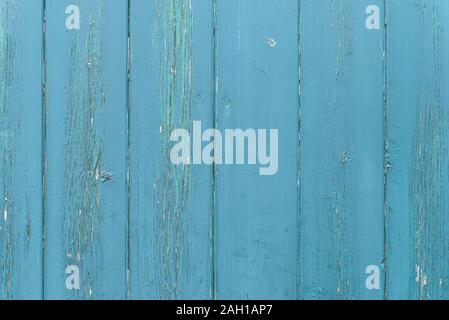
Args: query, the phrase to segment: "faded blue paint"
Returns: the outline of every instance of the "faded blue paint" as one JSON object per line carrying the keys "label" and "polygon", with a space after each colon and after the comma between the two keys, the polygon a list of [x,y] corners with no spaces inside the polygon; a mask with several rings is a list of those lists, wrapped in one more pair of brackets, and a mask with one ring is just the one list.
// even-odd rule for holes
{"label": "faded blue paint", "polygon": [[384,212],[383,208],[384,180],[383,150],[384,146],[383,127],[384,94],[383,89],[384,77],[383,72],[384,30],[368,30],[365,26],[365,8],[371,4],[377,4],[382,10],[384,1],[362,0],[318,0],[301,2],[301,78],[300,185],[300,239],[301,297],[307,299],[358,299],[362,298],[377,299],[383,297],[383,290],[368,291],[365,286],[366,267],[370,265],[382,267],[384,252]]}
{"label": "faded blue paint", "polygon": [[0,246],[0,299],[42,299],[42,252],[41,248],[42,224],[42,205],[41,144],[42,136],[41,113],[42,89],[41,85],[42,33],[42,1],[2,0],[0,4],[0,68],[1,72],[0,83]]}
{"label": "faded blue paint", "polygon": [[[0,0],[0,277],[0,299],[215,299],[245,298],[298,299],[449,299],[448,216],[449,158],[448,154],[448,84],[449,6],[446,0],[284,0],[279,2],[254,0]],[[192,131],[192,122],[200,120],[204,129],[279,129],[279,170],[275,176],[259,176],[259,166],[174,166],[169,159],[171,131],[179,127]],[[66,6],[74,4],[81,8],[81,30],[65,30]],[[71,291],[65,288],[67,265],[80,266],[82,289]],[[377,4],[381,12],[379,31],[365,28],[366,7]],[[371,265],[380,267],[380,290],[367,290],[365,269]]]}
{"label": "faded blue paint", "polygon": [[131,158],[130,273],[130,298],[135,299],[207,299],[212,297],[212,240],[211,236],[212,198],[212,168],[207,166],[174,166],[170,161],[170,134],[176,127],[191,130],[193,120],[202,121],[204,126],[212,127],[212,86],[213,62],[211,54],[212,34],[212,7],[210,1],[163,0],[152,1],[136,0],[131,2],[131,57],[130,108]]}
{"label": "faded blue paint", "polygon": [[217,2],[216,19],[217,40],[216,53],[216,82],[217,96],[215,107],[217,126],[223,133],[225,129],[279,129],[279,171],[274,176],[259,176],[259,166],[238,165],[218,166],[216,176],[216,231],[215,236],[216,294],[217,299],[243,298],[258,298],[295,299],[297,294],[298,213],[297,184],[298,105],[298,1],[270,2],[229,0]]}
{"label": "faded blue paint", "polygon": [[387,58],[388,100],[387,108],[388,140],[388,158],[389,162],[387,186],[388,223],[387,285],[388,297],[392,299],[449,299],[449,261],[448,210],[449,168],[448,139],[449,117],[447,110],[449,103],[449,94],[447,90],[449,83],[449,64],[447,59],[449,52],[449,3],[443,0],[410,2],[401,0],[388,0],[387,4],[388,22],[388,54]]}
{"label": "faded blue paint", "polygon": [[[121,299],[126,298],[127,288],[127,125],[127,0],[118,0],[113,2],[100,0],[96,1],[84,0],[76,1],[46,0],[47,31],[46,42],[46,87],[48,100],[46,104],[47,166],[46,180],[45,241],[45,298]],[[81,29],[68,31],[65,26],[66,17],[65,8],[72,3],[79,5],[81,12]],[[81,290],[67,290],[65,283],[67,276],[64,271],[69,264],[79,266],[81,274]]]}

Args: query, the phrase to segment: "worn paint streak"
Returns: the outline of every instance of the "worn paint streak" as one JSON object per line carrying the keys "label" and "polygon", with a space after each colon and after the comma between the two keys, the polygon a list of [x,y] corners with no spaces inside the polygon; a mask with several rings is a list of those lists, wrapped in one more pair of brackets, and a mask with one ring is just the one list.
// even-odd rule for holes
{"label": "worn paint streak", "polygon": [[[47,198],[45,288],[46,298],[63,297],[74,299],[116,299],[126,297],[127,291],[127,191],[127,54],[127,2],[123,0],[106,5],[104,0],[90,1],[81,0],[76,2],[82,13],[80,30],[66,30],[64,23],[60,28],[61,16],[68,4],[58,1],[47,1],[47,79],[48,83],[47,148],[48,165],[47,184]],[[80,290],[70,290],[65,287],[66,266],[77,265],[80,271]],[[113,26],[118,26],[113,34]],[[58,44],[54,39],[63,42]]]}
{"label": "worn paint streak", "polygon": [[423,2],[422,10],[431,10],[432,30],[434,79],[431,92],[425,92],[421,86],[420,92],[415,143],[415,160],[411,174],[410,194],[412,195],[410,207],[413,209],[411,222],[414,230],[413,241],[416,260],[416,275],[415,280],[419,299],[436,298],[442,298],[447,297],[447,286],[444,284],[448,282],[447,272],[449,264],[442,259],[446,254],[449,242],[445,234],[445,217],[443,213],[447,212],[448,204],[446,193],[447,169],[449,158],[447,154],[448,138],[447,140],[449,119],[445,104],[443,100],[441,83],[442,62],[440,41],[442,33],[442,27],[440,19],[439,2],[435,2],[432,6],[426,6]]}
{"label": "worn paint streak", "polygon": [[[40,208],[40,176],[34,163],[40,163],[38,155],[40,151],[40,128],[39,109],[34,112],[34,120],[32,120],[28,108],[40,108],[39,80],[40,68],[40,54],[36,54],[36,60],[26,51],[31,48],[39,50],[39,42],[26,43],[31,40],[26,32],[31,32],[39,40],[39,12],[35,19],[29,15],[31,10],[39,10],[39,2],[27,9],[25,1],[15,0],[12,1],[0,1],[0,69],[2,73],[0,80],[0,205],[1,210],[0,229],[0,299],[41,298],[40,280],[41,276],[40,260],[41,254],[40,248],[41,218],[40,211],[33,211]],[[24,65],[37,61],[37,65],[25,70]],[[38,28],[33,33],[33,28]]]}
{"label": "worn paint streak", "polygon": [[173,166],[170,160],[170,150],[173,145],[170,141],[170,133],[177,128],[184,128],[191,132],[192,120],[192,45],[191,41],[192,27],[192,1],[179,0],[159,1],[161,23],[164,45],[161,52],[160,83],[161,96],[160,109],[161,115],[160,154],[154,183],[155,187],[154,192],[157,218],[154,231],[157,235],[157,254],[156,258],[162,267],[160,271],[161,286],[163,291],[162,295],[171,298],[176,298],[179,294],[180,287],[179,276],[184,260],[188,255],[187,248],[185,244],[188,234],[185,214],[191,185],[191,166]]}
{"label": "worn paint streak", "polygon": [[[390,149],[388,177],[388,253],[389,265],[387,277],[388,289],[388,297],[392,299],[444,299],[449,296],[447,271],[449,267],[447,259],[449,242],[446,232],[449,222],[447,218],[448,203],[447,198],[449,166],[447,130],[449,118],[447,111],[449,97],[444,89],[448,84],[446,56],[448,51],[449,35],[446,31],[448,24],[446,17],[449,12],[448,2],[439,0],[427,1],[422,0],[411,3],[404,1],[388,1],[389,10],[388,63],[388,141]],[[395,21],[392,17],[400,14],[409,17],[404,21]],[[403,52],[405,47],[410,54],[404,57]]]}
{"label": "worn paint streak", "polygon": [[444,109],[441,105],[430,105],[423,102],[419,111],[420,113],[417,120],[416,155],[415,163],[411,174],[412,178],[410,188],[412,211],[413,241],[416,258],[416,276],[414,280],[419,288],[417,289],[419,299],[435,297],[444,297],[444,284],[447,280],[447,264],[442,258],[447,250],[447,240],[444,235],[445,231],[445,217],[440,214],[447,211],[447,203],[444,183],[446,179],[444,174],[447,170],[448,158],[446,154],[448,118]]}
{"label": "worn paint streak", "polygon": [[13,170],[12,166],[15,158],[17,158],[15,140],[17,135],[20,134],[19,128],[20,124],[20,118],[13,106],[18,104],[17,98],[11,92],[11,87],[16,80],[14,70],[18,58],[17,54],[21,44],[17,41],[21,41],[11,24],[9,15],[15,15],[16,2],[1,3],[0,48],[0,66],[3,71],[1,81],[0,121],[1,125],[0,147],[2,164],[1,169],[1,185],[2,195],[1,200],[2,215],[3,219],[0,221],[1,247],[1,296],[7,299],[12,297],[12,275],[14,267],[14,249],[16,242],[14,231],[14,227],[17,214],[16,213],[17,208],[11,207],[14,202]]}
{"label": "worn paint streak", "polygon": [[212,42],[211,13],[211,3],[179,0],[147,2],[139,0],[131,3],[131,84],[130,88],[131,150],[131,186],[130,190],[131,210],[131,252],[130,273],[131,281],[130,292],[132,298],[170,299],[183,298],[209,298],[211,294],[211,245],[209,219],[211,208],[212,169],[207,167],[193,166],[174,166],[170,160],[170,152],[174,143],[169,140],[173,129],[184,128],[191,132],[193,120],[201,120],[204,126],[210,127],[212,120],[211,93],[212,59],[210,52]]}
{"label": "worn paint streak", "polygon": [[[301,287],[300,297],[306,299],[327,299],[382,298],[381,291],[370,291],[365,288],[365,267],[375,265],[382,269],[383,255],[383,194],[384,190],[383,141],[383,42],[384,30],[369,33],[365,26],[365,16],[361,15],[370,3],[366,1],[342,0],[320,0],[316,1],[302,1],[300,22],[301,42],[301,127],[300,241]],[[383,10],[383,1],[373,1]],[[323,132],[316,128],[327,128]]]}
{"label": "worn paint streak", "polygon": [[[68,88],[67,115],[65,127],[65,137],[64,176],[65,186],[63,194],[64,210],[67,214],[64,228],[66,251],[67,256],[66,265],[78,265],[83,272],[83,288],[80,295],[85,298],[95,298],[90,294],[98,291],[95,285],[97,279],[90,278],[95,276],[96,259],[99,254],[98,241],[99,225],[101,221],[101,196],[99,188],[100,184],[111,180],[102,161],[102,132],[98,133],[97,121],[104,109],[105,99],[103,84],[103,76],[101,30],[102,2],[98,2],[99,7],[94,16],[90,15],[87,21],[88,34],[86,43],[78,50],[79,41],[76,33],[72,33],[71,38],[70,69],[68,77]],[[80,50],[84,50],[84,54],[80,54]]]}
{"label": "worn paint streak", "polygon": [[[345,135],[343,139],[348,145],[342,146],[335,144],[330,161],[333,167],[332,180],[332,187],[330,195],[330,203],[331,207],[329,211],[330,227],[329,232],[333,234],[334,254],[336,273],[335,283],[336,297],[337,299],[349,297],[352,284],[350,282],[350,251],[348,235],[349,232],[347,220],[352,219],[352,210],[349,202],[350,190],[347,190],[347,186],[352,184],[351,179],[347,172],[352,170],[351,165],[353,148],[350,144],[354,134],[351,129],[341,132],[340,128],[330,126],[334,132],[330,132],[331,136]],[[353,48],[352,49],[353,33],[352,29],[353,11],[351,1],[346,0],[344,1],[332,1],[331,6],[331,15],[330,28],[331,32],[335,32],[337,48],[336,49],[337,54],[336,61],[334,101],[331,104],[334,110],[328,110],[326,114],[330,115],[341,112],[345,107],[346,86],[348,79],[347,65],[350,61]]]}

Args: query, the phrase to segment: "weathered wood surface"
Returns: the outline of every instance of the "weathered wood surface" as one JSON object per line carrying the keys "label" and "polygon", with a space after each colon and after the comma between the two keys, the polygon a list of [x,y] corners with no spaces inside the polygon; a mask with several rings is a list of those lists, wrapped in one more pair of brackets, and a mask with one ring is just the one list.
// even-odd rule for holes
{"label": "weathered wood surface", "polygon": [[297,169],[298,119],[298,71],[298,1],[267,2],[230,0],[217,2],[215,27],[216,31],[216,99],[215,103],[216,125],[223,133],[226,128],[246,130],[250,128],[279,129],[279,170],[275,176],[259,176],[259,166],[243,165],[218,166],[216,173],[215,238],[216,285],[217,299],[240,298],[260,298],[295,299],[297,293],[298,223]]}
{"label": "weathered wood surface", "polygon": [[449,94],[447,89],[449,84],[449,2],[442,0],[413,2],[389,0],[387,4],[388,23],[387,42],[388,51],[387,60],[387,136],[388,140],[387,219],[388,241],[387,264],[387,289],[388,299],[449,299],[449,210],[448,194],[449,184],[449,142],[448,138],[449,118]]}
{"label": "weathered wood surface", "polygon": [[384,227],[383,197],[384,193],[383,134],[383,100],[384,30],[368,30],[365,26],[365,10],[368,5],[375,4],[382,8],[384,1],[346,0],[342,1],[318,0],[301,2],[300,33],[301,60],[300,141],[300,269],[300,295],[307,299],[333,299],[382,298],[382,290],[368,291],[365,286],[366,275],[365,270],[368,265],[382,266],[384,253]]}
{"label": "weathered wood surface", "polygon": [[0,207],[1,211],[0,228],[0,299],[37,299],[42,298],[42,196],[41,162],[42,148],[42,115],[41,111],[42,95],[41,77],[43,8],[41,1],[9,0],[0,2],[0,68],[1,72],[0,83]]}
{"label": "weathered wood surface", "polygon": [[[449,152],[447,107],[448,103],[449,3],[445,0],[244,0],[0,0],[0,299],[42,298],[79,299],[190,299],[266,298],[303,299],[449,299],[448,216]],[[183,128],[194,134],[193,121],[201,121],[202,129],[279,129],[279,169],[274,176],[261,176],[257,165],[173,165],[170,160],[172,130]],[[72,4],[80,7],[80,29],[66,29],[66,8]],[[67,290],[67,266],[80,268],[80,290]],[[380,268],[380,288],[368,291],[366,267]],[[367,7],[374,5],[380,10],[379,29],[366,28]]]}
{"label": "weathered wood surface", "polygon": [[130,244],[130,293],[132,299],[207,299],[213,297],[213,274],[212,203],[213,191],[212,168],[208,166],[174,166],[170,160],[170,151],[173,144],[170,140],[171,131],[178,128],[192,129],[193,121],[201,121],[204,126],[212,127],[213,116],[212,105],[213,62],[212,51],[212,1],[160,0],[155,1],[137,0],[131,2],[130,49],[130,157],[131,161]]}
{"label": "weathered wood surface", "polygon": [[[47,98],[45,106],[46,120],[45,225],[45,298],[82,298],[86,299],[127,298],[127,226],[128,216],[127,157],[128,144],[127,119],[127,0],[108,1],[86,0],[75,1],[46,0],[46,86]],[[69,30],[65,28],[66,17],[65,8],[74,2],[82,11],[80,30]],[[81,285],[80,290],[66,290],[66,266],[77,266],[80,270]]]}

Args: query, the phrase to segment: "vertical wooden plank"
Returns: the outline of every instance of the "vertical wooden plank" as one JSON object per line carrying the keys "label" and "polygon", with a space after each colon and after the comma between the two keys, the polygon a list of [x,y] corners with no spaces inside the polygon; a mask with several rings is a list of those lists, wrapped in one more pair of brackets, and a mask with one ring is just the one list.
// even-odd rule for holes
{"label": "vertical wooden plank", "polygon": [[[105,299],[125,298],[127,290],[126,272],[127,268],[127,113],[127,1],[47,0],[47,69],[47,153],[48,163],[46,209],[45,298]],[[66,8],[70,5],[76,5],[80,8],[81,22],[79,30],[66,30]],[[80,268],[80,290],[67,290],[65,269],[69,264]]]}
{"label": "vertical wooden plank", "polygon": [[210,221],[212,206],[212,168],[207,166],[176,166],[170,162],[171,147],[170,136],[173,130],[183,128],[192,133],[192,121],[201,121],[203,125],[211,127],[213,118],[212,107],[212,2],[207,0],[159,0],[155,1],[135,0],[131,2],[131,75],[130,98],[131,167],[130,276],[131,281],[130,296],[134,299],[211,299],[212,277]]}
{"label": "vertical wooden plank", "polygon": [[448,198],[449,180],[448,130],[449,118],[447,110],[449,103],[449,94],[446,89],[449,84],[449,64],[446,59],[449,54],[449,2],[442,0],[392,1],[388,0],[387,74],[388,84],[387,107],[389,159],[389,166],[387,183],[388,225],[388,264],[387,283],[388,297],[392,299],[449,299],[449,237],[447,233],[449,226],[449,219],[447,213],[449,203]]}
{"label": "vertical wooden plank", "polygon": [[270,299],[296,299],[298,233],[297,222],[298,213],[297,190],[297,166],[296,159],[298,138],[298,1],[294,0],[272,2],[253,0],[246,1],[232,0],[218,0],[216,5],[217,55],[217,91],[216,109],[217,125],[224,138],[226,129],[254,129],[257,134],[257,129],[278,129],[279,138],[278,143],[278,170],[275,175],[260,176],[259,165],[217,165],[216,190],[216,297],[220,299],[237,298]]}
{"label": "vertical wooden plank", "polygon": [[1,210],[0,229],[0,299],[38,299],[42,297],[42,206],[41,141],[42,137],[41,118],[42,87],[41,82],[42,38],[42,1],[2,0],[0,4],[0,148],[0,206]]}
{"label": "vertical wooden plank", "polygon": [[384,29],[382,24],[380,30],[368,30],[365,25],[366,9],[369,5],[377,5],[383,12],[383,0],[318,0],[312,1],[302,0],[301,5],[301,137],[300,164],[301,168],[300,187],[301,210],[300,233],[301,296],[306,299],[351,299],[382,298],[383,290],[367,290],[365,283],[367,276],[365,268],[373,264],[382,270],[384,245],[383,232],[384,213],[383,206],[384,180],[383,175],[383,73]]}

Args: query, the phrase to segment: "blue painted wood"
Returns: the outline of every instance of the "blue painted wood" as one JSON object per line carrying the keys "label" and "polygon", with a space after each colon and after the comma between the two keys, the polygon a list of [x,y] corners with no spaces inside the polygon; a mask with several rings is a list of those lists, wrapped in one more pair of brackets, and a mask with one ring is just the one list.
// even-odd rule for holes
{"label": "blue painted wood", "polygon": [[298,210],[297,189],[298,99],[298,2],[293,0],[273,2],[228,0],[216,2],[216,98],[215,109],[217,126],[223,134],[225,129],[279,129],[279,170],[275,176],[260,176],[258,165],[227,165],[217,166],[216,181],[215,257],[216,269],[216,297],[220,299],[250,298],[295,299],[297,295]]}
{"label": "blue painted wood", "polygon": [[131,2],[131,26],[130,30],[131,52],[130,112],[130,157],[131,161],[130,208],[130,298],[135,299],[206,299],[212,297],[212,237],[211,233],[212,199],[212,168],[208,166],[174,166],[170,160],[171,143],[170,135],[173,130],[183,128],[192,131],[193,121],[201,121],[204,127],[211,128],[213,119],[212,104],[212,77],[213,73],[212,46],[212,1],[166,0],[149,1],[135,0]]}
{"label": "blue painted wood", "polygon": [[375,299],[383,297],[383,290],[366,290],[366,266],[375,265],[382,269],[384,250],[384,215],[383,202],[384,184],[383,147],[384,143],[383,130],[383,74],[384,30],[368,30],[365,26],[367,5],[376,4],[383,12],[383,1],[372,0],[312,1],[301,1],[300,33],[301,41],[301,72],[300,193],[301,208],[300,231],[300,297],[307,299]]}
{"label": "blue painted wood", "polygon": [[2,0],[0,4],[0,68],[1,72],[0,83],[0,207],[1,211],[0,228],[0,300],[9,299],[38,299],[42,297],[42,250],[41,246],[42,226],[42,202],[41,147],[42,132],[41,121],[41,104],[42,14],[42,1]]}
{"label": "blue painted wood", "polygon": [[[162,299],[265,298],[306,299],[449,299],[447,218],[448,162],[447,73],[449,3],[444,0],[287,0],[281,1],[239,0],[0,0],[0,247],[0,299]],[[193,121],[201,121],[203,130],[216,127],[224,134],[226,129],[279,129],[279,169],[275,176],[260,176],[259,165],[173,165],[170,160],[172,130],[183,127],[193,133]],[[381,30],[369,30],[365,27],[366,7],[377,4],[381,11]],[[67,290],[65,269],[70,264],[81,268],[81,289]],[[80,6],[81,30],[67,30],[65,10],[70,5]],[[371,265],[381,268],[380,290],[367,290],[365,269]]]}
{"label": "blue painted wood", "polygon": [[449,222],[447,214],[449,202],[447,196],[449,187],[448,176],[448,129],[449,119],[447,111],[449,96],[446,89],[449,84],[447,56],[449,52],[449,36],[448,29],[449,3],[443,0],[395,1],[388,0],[387,4],[388,22],[388,43],[387,68],[388,90],[387,101],[388,151],[389,166],[387,184],[388,224],[388,266],[387,281],[388,297],[392,299],[449,299],[448,256],[449,238],[447,233]]}
{"label": "blue painted wood", "polygon": [[[45,297],[51,299],[111,299],[126,298],[127,292],[127,183],[127,23],[127,1],[46,0],[47,31],[46,42],[46,67],[48,100],[46,106],[47,159],[45,229]],[[66,30],[66,7],[73,4],[78,5],[81,12],[80,30]],[[66,290],[66,272],[68,264],[80,267],[80,290]]]}

